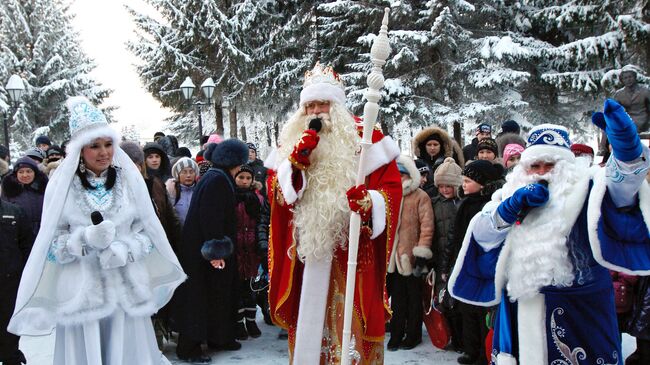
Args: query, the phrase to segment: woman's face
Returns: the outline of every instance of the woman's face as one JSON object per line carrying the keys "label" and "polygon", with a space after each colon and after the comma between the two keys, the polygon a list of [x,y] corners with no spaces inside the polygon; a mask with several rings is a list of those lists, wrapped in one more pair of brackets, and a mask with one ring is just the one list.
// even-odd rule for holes
{"label": "woman's face", "polygon": [[432,157],[437,156],[440,152],[441,148],[440,143],[436,140],[431,140],[427,142],[425,146],[427,154]]}
{"label": "woman's face", "polygon": [[512,167],[518,164],[520,160],[521,156],[520,154],[516,154],[511,156],[510,156],[506,162],[506,166],[504,167],[508,168]]}
{"label": "woman's face", "polygon": [[113,142],[112,138],[97,138],[88,145],[84,146],[82,149],[82,158],[87,169],[98,175],[107,169],[112,163],[114,151]]}
{"label": "woman's face", "polygon": [[34,180],[35,176],[35,172],[31,168],[25,167],[20,167],[16,173],[17,180],[22,184],[26,185],[31,184]]}
{"label": "woman's face", "polygon": [[189,186],[193,185],[196,180],[196,173],[193,167],[185,167],[180,171],[179,176],[179,182],[185,186]]}
{"label": "woman's face", "polygon": [[252,184],[253,179],[251,174],[247,172],[241,172],[243,173],[239,173],[236,177],[235,180],[237,187],[244,188],[249,188]]}
{"label": "woman's face", "polygon": [[145,162],[146,162],[147,167],[151,169],[156,170],[160,168],[161,162],[161,156],[157,153],[150,153],[146,158]]}
{"label": "woman's face", "polygon": [[463,181],[462,185],[463,189],[465,195],[473,194],[478,192],[482,190],[483,186],[478,183],[472,179],[466,176],[463,176]]}

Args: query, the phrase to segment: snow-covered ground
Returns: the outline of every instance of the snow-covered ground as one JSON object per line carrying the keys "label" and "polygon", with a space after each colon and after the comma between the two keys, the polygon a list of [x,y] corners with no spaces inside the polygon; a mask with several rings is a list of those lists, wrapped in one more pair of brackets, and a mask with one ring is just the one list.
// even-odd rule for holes
{"label": "snow-covered ground", "polygon": [[[279,329],[265,324],[258,310],[258,317],[257,322],[263,334],[260,338],[242,341],[242,349],[234,352],[211,352],[212,364],[242,364],[265,365],[288,365],[288,353],[286,340],[280,340],[277,336]],[[460,356],[454,352],[443,351],[433,347],[425,331],[423,331],[423,342],[414,349],[409,351],[401,350],[394,352],[385,351],[385,364],[391,365],[404,364],[414,365],[419,364],[425,364],[448,365],[457,364],[456,359]],[[54,334],[49,336],[33,337],[22,337],[20,343],[21,350],[25,353],[29,365],[52,365],[54,346]],[[623,353],[626,358],[635,348],[635,341],[631,336],[623,335]],[[185,362],[178,360],[175,354],[175,344],[167,344],[164,353],[173,364],[185,364]]]}

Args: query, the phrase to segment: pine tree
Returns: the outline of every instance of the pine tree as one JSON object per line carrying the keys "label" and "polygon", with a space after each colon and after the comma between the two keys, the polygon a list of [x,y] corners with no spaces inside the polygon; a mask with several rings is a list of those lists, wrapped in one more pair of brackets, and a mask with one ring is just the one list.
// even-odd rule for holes
{"label": "pine tree", "polygon": [[[0,80],[7,80],[12,73],[18,73],[25,81],[26,92],[19,107],[14,116],[11,128],[12,139],[22,150],[33,144],[34,132],[38,127],[41,132],[47,130],[40,127],[48,127],[47,132],[52,140],[59,142],[69,137],[65,101],[69,96],[84,95],[94,103],[98,104],[111,93],[91,78],[89,74],[96,65],[82,52],[78,36],[70,24],[71,18],[66,3],[61,0],[33,0],[29,1],[7,0],[0,3],[0,36],[4,41],[0,50],[0,62],[5,65],[0,70]],[[107,114],[110,120],[110,110],[106,110]]]}

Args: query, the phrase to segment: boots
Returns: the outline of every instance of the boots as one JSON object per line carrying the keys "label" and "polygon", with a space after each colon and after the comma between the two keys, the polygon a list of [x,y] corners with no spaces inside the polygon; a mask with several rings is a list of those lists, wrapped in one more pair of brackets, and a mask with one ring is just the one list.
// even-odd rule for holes
{"label": "boots", "polygon": [[255,321],[256,315],[256,309],[246,309],[245,313],[246,325],[246,329],[247,331],[249,336],[253,338],[257,338],[261,336],[261,332]]}
{"label": "boots", "polygon": [[236,327],[235,338],[240,341],[247,340],[248,338],[248,333],[245,324],[245,320],[242,318],[241,320],[237,322]]}

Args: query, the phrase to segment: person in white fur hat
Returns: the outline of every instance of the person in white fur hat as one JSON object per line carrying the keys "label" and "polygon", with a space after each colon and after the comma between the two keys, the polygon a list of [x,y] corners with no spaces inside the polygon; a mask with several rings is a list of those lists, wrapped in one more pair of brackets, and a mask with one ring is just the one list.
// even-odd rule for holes
{"label": "person in white fur hat", "polygon": [[354,343],[353,356],[360,364],[383,363],[384,324],[390,316],[385,296],[386,263],[390,255],[398,218],[402,187],[395,161],[400,152],[396,143],[377,129],[373,130],[372,143],[368,150],[369,162],[362,170],[367,184],[354,187],[359,163],[358,153],[361,125],[346,108],[344,86],[332,68],[317,64],[305,77],[299,108],[285,124],[279,138],[279,146],[267,158],[265,165],[269,170],[267,189],[271,208],[271,227],[269,241],[269,263],[270,275],[269,298],[272,321],[288,331],[290,356],[293,364],[339,363],[341,354],[342,328],[340,324],[343,314],[347,265],[348,230],[351,211],[359,212],[362,220],[356,283],[354,309],[359,315],[352,319],[352,334]]}
{"label": "person in white fur hat", "polygon": [[53,364],[79,365],[86,364],[120,365],[125,364],[169,364],[158,348],[150,316],[169,301],[174,291],[186,278],[152,206],[145,183],[136,167],[118,144],[120,137],[108,124],[103,114],[83,96],[68,99],[71,139],[67,147],[67,156],[49,182],[45,195],[41,227],[24,270],[13,316],[8,327],[9,331],[18,335],[48,335],[56,328]]}
{"label": "person in white fur hat", "polygon": [[634,275],[650,275],[650,188],[644,178],[650,165],[650,150],[640,142],[634,122],[616,101],[609,99],[605,102],[603,113],[595,113],[591,120],[606,132],[613,151],[605,169],[590,169],[571,153],[568,130],[560,126],[549,124],[537,126],[530,131],[527,148],[522,152],[520,162],[507,177],[507,182],[471,221],[449,281],[449,288],[452,296],[466,303],[486,307],[500,305],[495,319],[492,357],[499,364],[619,364],[623,361],[617,323],[613,289],[608,269]]}

